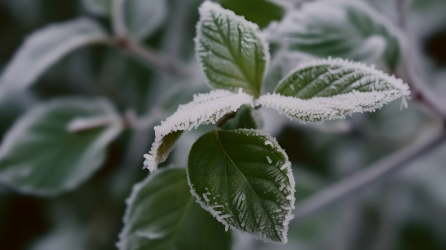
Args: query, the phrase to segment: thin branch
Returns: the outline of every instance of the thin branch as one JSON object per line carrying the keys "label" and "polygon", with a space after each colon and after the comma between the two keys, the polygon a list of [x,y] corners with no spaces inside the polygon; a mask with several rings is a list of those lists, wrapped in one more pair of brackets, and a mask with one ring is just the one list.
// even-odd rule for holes
{"label": "thin branch", "polygon": [[417,73],[417,68],[414,63],[416,58],[415,53],[417,46],[416,47],[413,41],[413,38],[410,34],[409,28],[407,26],[407,18],[412,0],[399,0],[397,1],[399,12],[399,25],[402,30],[405,31],[407,44],[403,50],[403,70],[405,73],[405,79],[408,83],[415,98],[419,101],[423,103],[435,114],[441,118],[443,122],[446,122],[446,109],[437,100],[437,98],[427,86],[421,80]]}
{"label": "thin branch", "polygon": [[136,56],[151,64],[152,64],[162,69],[167,72],[178,76],[185,77],[190,77],[191,75],[190,71],[180,62],[172,58],[162,54],[154,51],[136,42],[127,39],[125,44],[119,44],[118,46]]}
{"label": "thin branch", "polygon": [[127,26],[126,28],[125,19],[125,13],[124,9],[125,3],[126,0],[113,0],[112,5],[112,19],[113,29],[115,36],[119,39],[125,39],[128,35]]}
{"label": "thin branch", "polygon": [[185,77],[189,77],[190,75],[189,70],[178,61],[167,56],[158,53],[142,45],[136,41],[129,35],[127,27],[125,21],[126,18],[124,9],[126,0],[113,0],[112,7],[112,17],[113,27],[115,39],[114,45],[134,55],[143,60],[164,70],[169,73],[180,76]]}
{"label": "thin branch", "polygon": [[295,223],[306,217],[327,206],[344,198],[354,195],[365,188],[377,183],[386,177],[402,168],[412,161],[430,152],[446,141],[446,133],[442,132],[440,135],[428,141],[411,147],[401,151],[390,157],[374,165],[369,167],[362,171],[326,189],[297,205],[294,211],[294,218],[293,223]]}

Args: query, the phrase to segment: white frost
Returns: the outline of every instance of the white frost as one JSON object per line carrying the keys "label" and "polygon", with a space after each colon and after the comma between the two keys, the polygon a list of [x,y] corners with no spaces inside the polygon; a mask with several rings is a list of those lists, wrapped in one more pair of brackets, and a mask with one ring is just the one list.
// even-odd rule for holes
{"label": "white frost", "polygon": [[149,153],[144,155],[145,159],[144,166],[153,172],[157,169],[157,165],[168,157],[164,155],[160,158],[158,155],[158,150],[162,143],[163,138],[172,132],[195,129],[200,125],[205,124],[214,124],[227,113],[234,112],[241,106],[245,104],[249,104],[252,105],[252,96],[242,92],[236,94],[226,90],[215,90],[205,94],[200,94],[194,95],[193,101],[185,105],[180,105],[177,111],[163,122],[154,128],[155,132],[155,140]]}
{"label": "white frost", "polygon": [[271,158],[268,156],[266,156],[268,163],[271,164],[272,162]]}

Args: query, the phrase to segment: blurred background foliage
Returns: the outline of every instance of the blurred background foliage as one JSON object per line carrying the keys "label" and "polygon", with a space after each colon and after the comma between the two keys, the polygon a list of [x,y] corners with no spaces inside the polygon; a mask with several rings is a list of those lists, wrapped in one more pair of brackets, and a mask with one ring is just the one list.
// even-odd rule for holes
{"label": "blurred background foliage", "polygon": [[[279,246],[252,240],[251,236],[235,233],[235,249],[376,250],[446,250],[446,144],[428,156],[413,163],[403,171],[356,197],[326,208],[298,223],[291,223],[288,244]],[[129,196],[132,186],[147,176],[147,172],[141,170],[143,153],[148,151],[153,136],[151,127],[142,131],[126,130],[108,148],[107,159],[97,172],[77,189],[49,198],[41,198],[20,194],[4,185],[0,185],[0,248],[9,250],[28,249],[34,250],[79,249],[113,249],[121,228],[125,205],[124,200]],[[400,111],[399,103],[394,103],[375,113],[356,115],[345,120],[330,122],[320,126],[307,126],[289,122],[287,118],[266,110],[262,111],[264,129],[271,133],[288,154],[293,165],[296,182],[297,203],[337,181],[409,145],[420,138],[430,135],[438,126],[437,120],[416,102],[410,102],[409,108]],[[110,99],[120,113],[132,110],[137,114],[145,114],[156,104],[162,112],[151,124],[155,125],[176,109],[179,104],[188,102],[194,93],[204,93],[210,88],[201,81],[191,82],[178,77],[174,77],[115,48],[97,45],[76,50],[48,69],[30,90],[12,95],[0,104],[0,140],[20,116],[39,103],[57,98],[70,96],[103,97]],[[93,0],[0,0],[0,72],[4,69],[26,37],[36,30],[51,24],[86,16],[98,21],[110,32],[111,24],[107,16],[110,11]],[[416,43],[416,62],[423,80],[446,106],[446,0],[413,0],[407,17],[410,36]],[[168,17],[158,30],[142,41],[146,46],[194,65],[194,38],[200,0],[168,0]],[[288,8],[296,8],[308,1],[276,0],[221,0],[222,6],[230,9],[265,28],[273,21],[280,21]],[[205,126],[196,131],[188,132],[179,140],[174,153],[164,165],[172,164],[184,168],[191,144],[210,127]],[[398,24],[398,0],[368,0],[369,4]],[[162,97],[156,97],[160,87],[163,93]]]}

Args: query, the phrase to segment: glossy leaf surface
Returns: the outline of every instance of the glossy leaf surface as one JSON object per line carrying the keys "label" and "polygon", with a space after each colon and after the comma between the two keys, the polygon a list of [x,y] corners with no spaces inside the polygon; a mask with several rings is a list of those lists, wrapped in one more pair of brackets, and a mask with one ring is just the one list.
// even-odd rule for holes
{"label": "glossy leaf surface", "polygon": [[294,206],[294,178],[292,174],[291,165],[285,152],[281,149],[276,140],[260,130],[239,129],[229,131],[219,130],[213,131],[204,135],[194,144],[190,153],[188,164],[188,178],[193,193],[197,198],[202,207],[206,209],[227,227],[251,233],[264,240],[270,242],[287,243],[288,224],[292,217],[291,211]]}

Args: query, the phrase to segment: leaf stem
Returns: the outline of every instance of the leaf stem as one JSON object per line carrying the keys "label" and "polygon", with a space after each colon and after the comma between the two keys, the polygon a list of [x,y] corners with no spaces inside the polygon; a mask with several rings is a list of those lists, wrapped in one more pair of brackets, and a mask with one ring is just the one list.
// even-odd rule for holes
{"label": "leaf stem", "polygon": [[216,126],[217,128],[221,128],[223,125],[231,119],[235,117],[237,112],[234,112],[227,114],[218,121]]}
{"label": "leaf stem", "polygon": [[446,132],[443,132],[434,138],[422,143],[412,146],[389,157],[342,181],[326,189],[297,205],[294,211],[294,218],[293,223],[298,222],[306,217],[327,206],[342,199],[355,194],[367,187],[368,187],[380,181],[385,177],[386,177],[402,168],[412,161],[430,152],[446,141]]}

